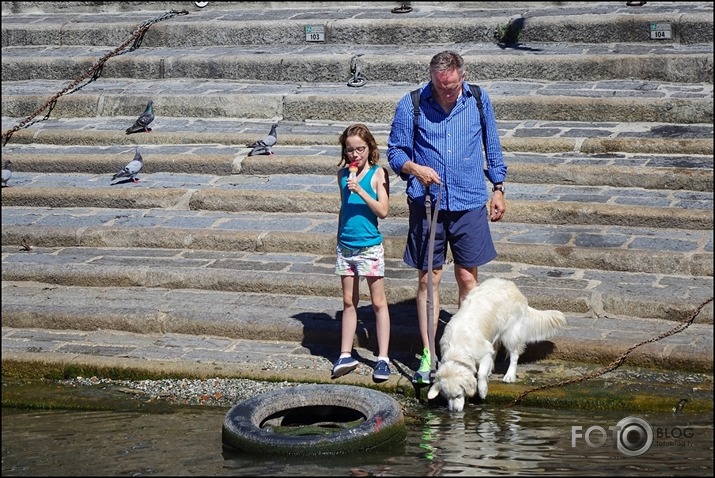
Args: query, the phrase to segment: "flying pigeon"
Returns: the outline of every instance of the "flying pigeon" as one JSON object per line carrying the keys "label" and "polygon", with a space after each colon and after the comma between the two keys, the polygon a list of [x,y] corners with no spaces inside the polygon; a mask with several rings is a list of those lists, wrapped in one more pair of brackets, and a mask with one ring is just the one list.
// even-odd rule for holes
{"label": "flying pigeon", "polygon": [[144,164],[143,159],[140,153],[137,147],[135,155],[133,160],[128,163],[125,167],[112,176],[112,181],[119,178],[129,178],[132,182],[136,182],[140,181],[135,177],[141,170]]}
{"label": "flying pigeon", "polygon": [[260,140],[247,145],[247,147],[253,148],[248,154],[248,156],[259,155],[272,155],[273,153],[271,147],[277,143],[277,136],[276,129],[278,125],[277,124],[273,124],[270,131],[267,136]]}
{"label": "flying pigeon", "polygon": [[4,187],[8,186],[8,182],[12,176],[13,172],[12,162],[10,160],[6,160],[2,170],[2,187]]}
{"label": "flying pigeon", "polygon": [[152,130],[148,126],[155,118],[153,110],[153,101],[149,100],[147,104],[146,108],[143,113],[139,116],[132,126],[126,130],[126,134],[130,134],[140,132],[149,132]]}

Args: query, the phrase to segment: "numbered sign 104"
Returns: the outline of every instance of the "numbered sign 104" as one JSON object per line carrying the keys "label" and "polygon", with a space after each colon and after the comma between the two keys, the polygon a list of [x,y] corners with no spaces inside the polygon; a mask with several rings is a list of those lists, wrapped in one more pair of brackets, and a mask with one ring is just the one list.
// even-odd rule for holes
{"label": "numbered sign 104", "polygon": [[672,39],[671,27],[670,23],[650,23],[650,39]]}

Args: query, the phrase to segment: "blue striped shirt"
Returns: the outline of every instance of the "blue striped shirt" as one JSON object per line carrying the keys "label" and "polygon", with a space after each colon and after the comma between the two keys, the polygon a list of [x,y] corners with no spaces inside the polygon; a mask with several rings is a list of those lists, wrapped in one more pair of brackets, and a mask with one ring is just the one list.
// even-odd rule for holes
{"label": "blue striped shirt", "polygon": [[[482,142],[482,131],[477,103],[465,81],[462,92],[451,112],[447,115],[432,96],[430,82],[421,88],[420,110],[416,136],[414,132],[414,117],[412,100],[409,93],[398,102],[388,141],[387,157],[392,170],[407,181],[407,194],[411,199],[424,203],[425,188],[414,176],[402,174],[403,164],[411,160],[418,164],[430,166],[439,174],[442,184],[440,208],[451,211],[461,211],[477,209],[485,205],[489,198],[486,187],[486,178],[493,184],[505,181],[507,168],[503,158],[493,106],[487,93],[482,87],[481,94],[486,129],[485,140],[486,162]],[[433,199],[439,189],[439,185],[432,185],[430,191]]]}

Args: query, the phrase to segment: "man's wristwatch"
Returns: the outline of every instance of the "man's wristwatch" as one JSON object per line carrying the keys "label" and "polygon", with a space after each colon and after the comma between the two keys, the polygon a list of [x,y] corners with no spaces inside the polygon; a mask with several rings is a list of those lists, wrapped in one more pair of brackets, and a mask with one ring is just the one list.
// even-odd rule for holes
{"label": "man's wristwatch", "polygon": [[493,187],[493,192],[500,191],[504,196],[505,192],[505,188],[503,184],[501,183],[499,184],[495,184]]}

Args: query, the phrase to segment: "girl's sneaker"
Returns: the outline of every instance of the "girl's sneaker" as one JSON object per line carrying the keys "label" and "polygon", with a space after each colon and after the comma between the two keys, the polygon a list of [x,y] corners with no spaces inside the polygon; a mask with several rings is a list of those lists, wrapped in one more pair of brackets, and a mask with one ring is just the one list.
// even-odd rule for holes
{"label": "girl's sneaker", "polygon": [[384,381],[389,379],[391,372],[390,366],[387,362],[383,360],[379,360],[375,366],[373,374],[373,379],[376,381]]}
{"label": "girl's sneaker", "polygon": [[337,378],[351,372],[357,368],[359,364],[351,355],[350,357],[346,357],[340,358],[334,363],[332,370],[332,379]]}

